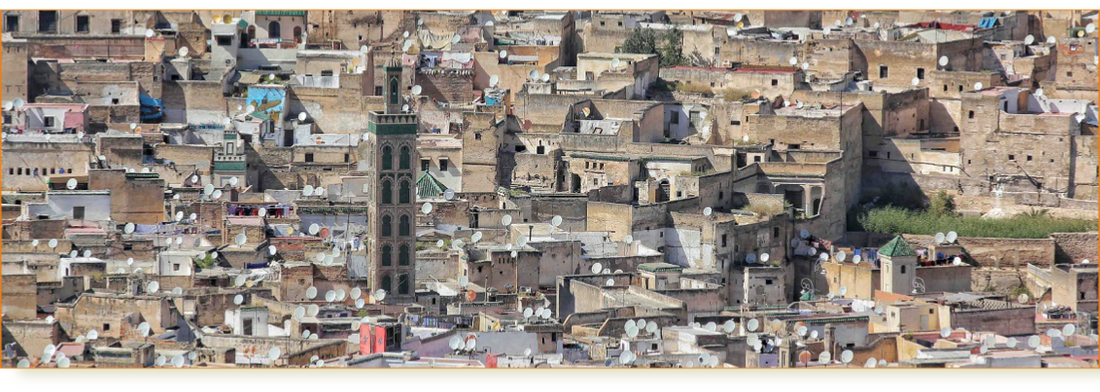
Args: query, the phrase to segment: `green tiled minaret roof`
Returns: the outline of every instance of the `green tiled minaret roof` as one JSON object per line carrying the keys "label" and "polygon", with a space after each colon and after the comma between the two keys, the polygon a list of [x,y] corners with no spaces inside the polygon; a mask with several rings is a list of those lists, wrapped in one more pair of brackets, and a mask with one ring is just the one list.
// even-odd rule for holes
{"label": "green tiled minaret roof", "polygon": [[879,249],[878,254],[892,257],[903,256],[916,256],[916,252],[913,250],[912,246],[899,235],[893,239]]}

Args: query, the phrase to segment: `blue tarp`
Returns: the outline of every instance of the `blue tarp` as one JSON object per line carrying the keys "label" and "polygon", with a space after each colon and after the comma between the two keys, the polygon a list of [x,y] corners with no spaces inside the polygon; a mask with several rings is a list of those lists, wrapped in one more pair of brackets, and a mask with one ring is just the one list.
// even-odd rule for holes
{"label": "blue tarp", "polygon": [[163,110],[162,100],[156,99],[140,93],[139,97],[141,108],[141,119],[143,122],[147,120],[155,120],[160,119],[163,115]]}

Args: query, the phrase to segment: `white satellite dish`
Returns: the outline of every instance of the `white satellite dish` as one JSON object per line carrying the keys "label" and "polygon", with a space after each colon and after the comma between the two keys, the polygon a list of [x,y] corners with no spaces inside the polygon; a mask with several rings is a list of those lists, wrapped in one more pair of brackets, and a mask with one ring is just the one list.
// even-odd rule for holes
{"label": "white satellite dish", "polygon": [[415,95],[420,95],[422,91],[422,87],[419,85],[414,85],[412,88],[412,93]]}
{"label": "white satellite dish", "polygon": [[759,325],[759,320],[758,320],[754,318],[748,321],[746,326],[750,332],[754,332],[758,329]]}
{"label": "white satellite dish", "polygon": [[838,262],[844,262],[847,256],[846,252],[842,251],[839,251],[835,256]]}
{"label": "white satellite dish", "polygon": [[934,237],[934,241],[936,244],[940,244],[944,243],[946,237],[945,237],[944,233],[940,232],[937,232]]}
{"label": "white satellite dish", "polygon": [[[57,366],[60,368],[67,368],[71,366],[71,361],[68,357],[63,357],[57,360]],[[23,365],[22,361],[18,364]],[[22,367],[27,367],[25,366],[19,366]]]}
{"label": "white satellite dish", "polygon": [[325,294],[325,300],[328,302],[332,302],[336,300],[336,292],[333,290],[328,290]]}
{"label": "white satellite dish", "polygon": [[178,52],[180,57],[187,57],[189,53],[189,48],[185,46],[186,47],[181,47]]}
{"label": "white satellite dish", "polygon": [[57,247],[58,245],[58,240],[56,239],[50,239],[47,244],[49,248],[51,248],[52,249]]}
{"label": "white satellite dish", "polygon": [[236,287],[240,287],[244,286],[247,282],[247,277],[243,275],[239,275],[235,277],[234,283]]}
{"label": "white satellite dish", "polygon": [[134,261],[135,260],[131,257],[126,260],[128,266],[133,265]]}
{"label": "white satellite dish", "polygon": [[406,104],[402,106],[402,111],[409,111],[410,108],[408,104]]}
{"label": "white satellite dish", "polygon": [[1095,23],[1090,23],[1086,26],[1086,30],[1085,28],[1086,33],[1091,34],[1096,31],[1096,27]]}
{"label": "white satellite dish", "polygon": [[32,239],[32,247],[37,247],[39,245],[39,241],[38,239],[34,239],[33,241]]}
{"label": "white satellite dish", "polygon": [[466,350],[471,350],[471,351],[476,349],[476,345],[477,341],[476,338],[471,338],[466,341],[466,342],[465,346]]}
{"label": "white satellite dish", "polygon": [[1034,335],[1030,337],[1029,336],[1027,343],[1028,347],[1033,349],[1038,347],[1041,343],[1041,339],[1038,335]]}
{"label": "white satellite dish", "polygon": [[796,331],[796,332],[799,336],[804,337],[807,335],[808,329],[807,327],[803,325],[804,326],[799,326]]}
{"label": "white satellite dish", "polygon": [[443,248],[445,244],[444,240],[440,239],[441,240],[437,240],[436,245],[437,247],[442,248]]}
{"label": "white satellite dish", "polygon": [[938,61],[938,64],[941,66],[947,66],[949,62],[949,58],[946,56],[941,56]]}
{"label": "white satellite dish", "polygon": [[858,264],[860,263],[862,259],[861,255],[853,255],[852,257],[852,261],[854,264]]}
{"label": "white satellite dish", "polygon": [[634,237],[632,235],[628,235],[624,238],[624,242],[629,245],[630,243],[631,245],[634,241]]}
{"label": "white satellite dish", "polygon": [[74,190],[77,187],[78,183],[76,179],[74,178],[70,178],[66,183],[66,188],[70,190]]}
{"label": "white satellite dish", "polygon": [[527,245],[528,240],[527,236],[522,235],[517,238],[516,243],[519,247],[523,247]]}
{"label": "white satellite dish", "polygon": [[465,241],[464,241],[460,239],[455,239],[457,240],[452,241],[452,247],[457,250],[462,249],[465,245]]}
{"label": "white satellite dish", "polygon": [[455,197],[456,193],[454,190],[450,189],[446,189],[443,194],[445,199],[448,200],[453,200]]}
{"label": "white satellite dish", "polygon": [[717,331],[717,325],[716,323],[712,321],[713,322],[708,322],[703,328],[709,331]]}
{"label": "white satellite dish", "polygon": [[528,77],[530,81],[536,81],[538,80],[540,75],[538,71],[533,69],[528,73]]}
{"label": "white satellite dish", "polygon": [[235,236],[235,243],[239,246],[240,246],[244,245],[247,241],[247,237],[246,235],[242,233]]}
{"label": "white satellite dish", "polygon": [[208,184],[204,186],[203,193],[208,196],[212,195],[215,190],[213,185],[212,184]]}
{"label": "white satellite dish", "polygon": [[360,298],[362,294],[362,290],[358,287],[355,287],[350,290],[349,294],[352,299],[360,299]]}
{"label": "white satellite dish", "polygon": [[306,291],[306,297],[311,300],[315,298],[317,294],[318,291],[316,287],[310,286]]}
{"label": "white satellite dish", "polygon": [[236,296],[235,294],[233,301],[235,305],[240,305],[243,303],[244,299],[243,295],[237,294]]}
{"label": "white satellite dish", "polygon": [[541,76],[541,80],[544,82],[548,82],[550,79],[550,75],[548,74],[544,74]]}
{"label": "white satellite dish", "polygon": [[829,35],[831,32],[832,31],[830,27],[825,27],[823,28],[823,32],[825,35]]}
{"label": "white satellite dish", "polygon": [[449,341],[449,347],[453,350],[458,350],[463,347],[463,343],[461,338],[458,336],[453,336]]}
{"label": "white satellite dish", "polygon": [[14,109],[18,109],[24,106],[25,102],[22,98],[18,98],[11,102],[13,103],[12,104]]}
{"label": "white satellite dish", "polygon": [[490,87],[496,87],[497,84],[499,80],[499,77],[496,75],[492,75],[489,80],[489,83]]}
{"label": "white satellite dish", "polygon": [[807,230],[804,229],[800,231],[800,236],[802,239],[806,239],[810,236],[810,232]]}
{"label": "white satellite dish", "polygon": [[310,235],[315,235],[319,232],[320,228],[319,224],[313,223],[308,227],[308,231]]}
{"label": "white satellite dish", "polygon": [[302,192],[303,196],[309,196],[313,195],[314,191],[314,189],[312,185],[311,185],[306,184],[303,188]]}
{"label": "white satellite dish", "polygon": [[1057,39],[1053,36],[1049,36],[1051,37],[1048,37],[1046,42],[1049,44],[1053,44],[1052,45],[1057,43]]}
{"label": "white satellite dish", "polygon": [[847,291],[847,289],[845,286],[841,286],[838,291],[838,293],[841,297],[842,296],[846,295]]}
{"label": "white satellite dish", "polygon": [[591,270],[593,274],[599,274],[603,269],[602,265],[599,262],[595,263],[591,266]]}
{"label": "white satellite dish", "polygon": [[177,211],[174,216],[174,220],[177,221],[181,221],[183,218],[183,211]]}
{"label": "white satellite dish", "polygon": [[1072,324],[1066,324],[1061,331],[1062,335],[1065,336],[1072,336],[1076,334],[1077,330],[1076,325]]}
{"label": "white satellite dish", "polygon": [[336,301],[342,301],[346,298],[347,294],[347,292],[343,289],[338,289],[335,291]]}
{"label": "white satellite dish", "polygon": [[366,303],[364,299],[362,298],[360,298],[355,300],[355,306],[360,309],[364,307]]}
{"label": "white satellite dish", "polygon": [[960,257],[957,256],[953,258],[952,264],[955,266],[959,266],[963,265],[963,263]]}
{"label": "white satellite dish", "polygon": [[792,66],[796,66],[798,63],[798,59],[795,57],[791,57],[788,62]]}
{"label": "white satellite dish", "polygon": [[628,337],[633,338],[637,336],[639,331],[637,327],[634,325],[627,325],[625,328],[626,333]]}
{"label": "white satellite dish", "polygon": [[614,279],[610,279],[610,278],[605,281],[605,286],[614,286],[615,282]]}
{"label": "white satellite dish", "polygon": [[171,292],[173,295],[182,295],[183,293],[183,289],[179,287],[176,287],[172,289]]}
{"label": "white satellite dish", "polygon": [[155,366],[158,367],[162,367],[166,365],[167,359],[164,355],[160,355],[156,358],[155,362]]}
{"label": "white satellite dish", "polygon": [[1030,45],[1034,43],[1035,39],[1035,37],[1034,36],[1029,34],[1029,35],[1026,36],[1024,41],[1026,45]]}
{"label": "white satellite dish", "polygon": [[555,227],[556,227],[560,226],[563,222],[563,218],[559,215],[555,215],[551,220],[551,225]]}
{"label": "white satellite dish", "polygon": [[942,338],[946,338],[950,336],[952,332],[950,328],[949,327],[945,327],[940,330],[940,335]]}
{"label": "white satellite dish", "polygon": [[504,59],[508,56],[508,54],[507,50],[501,50],[498,54],[499,58]]}
{"label": "white satellite dish", "polygon": [[468,286],[469,282],[469,278],[466,276],[460,276],[458,280],[460,286],[464,288]]}
{"label": "white satellite dish", "polygon": [[914,86],[915,86],[919,85],[920,81],[921,80],[917,77],[915,77],[911,80],[911,84]]}
{"label": "white satellite dish", "polygon": [[983,86],[984,85],[980,82],[976,82],[973,87],[975,91],[979,91],[982,90]]}
{"label": "white satellite dish", "polygon": [[958,237],[957,233],[953,231],[949,231],[945,237],[945,241],[948,243],[955,243]]}
{"label": "white satellite dish", "polygon": [[307,315],[311,317],[315,317],[319,312],[320,308],[317,304],[311,304],[307,306]]}
{"label": "white satellite dish", "polygon": [[158,282],[154,281],[147,283],[147,291],[151,293],[156,293],[159,289],[160,287]]}
{"label": "white satellite dish", "polygon": [[378,301],[382,301],[386,296],[386,291],[381,289],[379,289],[374,292],[374,296]]}
{"label": "white satellite dish", "polygon": [[292,318],[295,320],[299,320],[299,321],[304,317],[306,313],[306,309],[302,306],[297,306],[294,310],[292,314]]}
{"label": "white satellite dish", "polygon": [[840,358],[842,362],[846,364],[850,363],[853,359],[854,357],[854,353],[850,350],[844,350],[841,354]]}
{"label": "white satellite dish", "polygon": [[831,354],[827,351],[823,352],[819,355],[819,361],[822,365],[826,365],[830,363],[831,361]]}
{"label": "white satellite dish", "polygon": [[[177,355],[172,358],[171,362],[172,366],[177,368],[181,368],[184,366],[185,360],[183,356],[181,355]],[[273,350],[277,349],[277,347],[276,346]]]}
{"label": "white satellite dish", "polygon": [[473,233],[471,237],[471,241],[472,243],[476,243],[480,241],[482,239],[483,235],[484,234],[480,231],[476,231],[478,232]]}
{"label": "white satellite dish", "polygon": [[703,210],[703,215],[706,216],[711,216],[713,212],[713,209],[710,207],[705,207]]}
{"label": "white satellite dish", "polygon": [[88,340],[97,340],[98,338],[98,333],[95,329],[91,330],[86,335]]}

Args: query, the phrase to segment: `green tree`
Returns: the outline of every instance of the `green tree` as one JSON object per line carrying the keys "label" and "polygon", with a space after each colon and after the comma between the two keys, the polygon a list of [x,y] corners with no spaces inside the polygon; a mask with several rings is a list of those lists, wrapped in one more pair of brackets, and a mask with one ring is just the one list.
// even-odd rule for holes
{"label": "green tree", "polygon": [[622,50],[624,53],[645,54],[657,54],[657,37],[652,29],[642,29],[636,27],[625,40]]}
{"label": "green tree", "polygon": [[930,201],[929,210],[932,213],[939,216],[954,215],[956,211],[956,205],[953,196],[949,195],[946,191],[941,190],[935,194]]}
{"label": "green tree", "polygon": [[661,45],[658,50],[659,60],[661,67],[667,67],[687,64],[687,60],[683,53],[683,33],[679,28],[674,26],[672,29],[666,31],[663,35]]}

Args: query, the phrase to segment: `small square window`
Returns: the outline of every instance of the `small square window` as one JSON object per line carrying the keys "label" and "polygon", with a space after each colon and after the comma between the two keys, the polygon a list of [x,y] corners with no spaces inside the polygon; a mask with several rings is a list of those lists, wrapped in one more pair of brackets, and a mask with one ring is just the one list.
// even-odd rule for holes
{"label": "small square window", "polygon": [[314,162],[314,154],[312,153],[306,153],[304,157],[304,161],[307,162]]}
{"label": "small square window", "polygon": [[771,86],[778,86],[778,80],[776,79],[772,79],[771,82]]}
{"label": "small square window", "polygon": [[1013,154],[1008,154],[1008,160],[1011,161],[1015,161],[1015,155]]}

